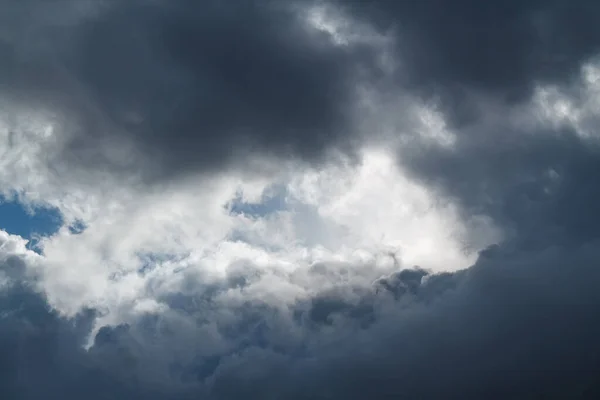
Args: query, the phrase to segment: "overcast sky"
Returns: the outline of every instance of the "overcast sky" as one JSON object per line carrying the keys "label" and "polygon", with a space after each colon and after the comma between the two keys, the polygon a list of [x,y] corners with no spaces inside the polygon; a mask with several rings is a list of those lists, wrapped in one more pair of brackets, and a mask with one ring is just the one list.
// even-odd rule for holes
{"label": "overcast sky", "polygon": [[600,397],[600,205],[600,3],[592,0],[356,0],[0,0],[0,398],[9,400],[74,399],[384,399],[590,399]]}

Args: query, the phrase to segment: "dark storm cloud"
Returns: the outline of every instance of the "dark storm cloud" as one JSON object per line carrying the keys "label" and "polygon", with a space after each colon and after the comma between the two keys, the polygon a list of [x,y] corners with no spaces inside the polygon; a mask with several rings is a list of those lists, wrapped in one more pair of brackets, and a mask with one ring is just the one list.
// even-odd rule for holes
{"label": "dark storm cloud", "polygon": [[[525,398],[548,397],[593,398],[599,389],[593,376],[598,372],[600,351],[593,338],[600,328],[600,319],[595,316],[599,307],[599,299],[593,288],[598,279],[598,252],[596,244],[570,251],[554,247],[543,252],[519,253],[497,249],[495,254],[482,256],[476,265],[469,270],[448,276],[430,278],[432,283],[439,279],[447,289],[424,306],[419,300],[384,320],[369,332],[363,348],[354,345],[355,355],[328,366],[324,379],[330,382],[341,382],[336,398],[360,398],[404,395],[408,398]],[[427,283],[414,295],[418,300],[431,296]],[[375,343],[380,338],[389,338]]]}
{"label": "dark storm cloud", "polygon": [[599,224],[600,216],[596,200],[600,194],[597,183],[597,172],[600,165],[600,146],[596,141],[580,137],[571,128],[558,131],[544,130],[530,132],[510,126],[505,127],[483,123],[462,131],[453,149],[429,148],[421,152],[403,153],[403,162],[410,167],[415,175],[443,193],[459,200],[464,207],[467,215],[484,214],[492,217],[496,224],[516,240],[515,245],[542,247],[552,243],[579,244],[598,238],[600,234]]}
{"label": "dark storm cloud", "polygon": [[399,53],[404,84],[426,95],[443,96],[450,93],[455,97],[462,91],[477,91],[490,92],[507,100],[522,99],[539,82],[562,82],[576,75],[581,64],[600,51],[600,28],[597,22],[600,17],[600,6],[596,1],[586,0],[567,1],[559,0],[518,0],[494,1],[460,0],[451,2],[440,0],[413,1],[409,0],[378,0],[356,1],[333,0],[361,20],[368,20],[384,32],[392,28]]}
{"label": "dark storm cloud", "polygon": [[[413,143],[400,151],[399,161],[411,174],[439,191],[440,198],[449,196],[461,203],[467,217],[477,214],[488,215],[515,240],[514,246],[532,246],[540,248],[555,243],[581,244],[598,237],[600,216],[595,200],[599,194],[595,178],[600,159],[598,141],[589,137],[598,134],[597,123],[589,124],[588,139],[583,137],[576,126],[566,123],[559,126],[539,123],[542,118],[532,105],[538,88],[552,84],[576,106],[582,105],[586,95],[581,73],[584,64],[596,62],[600,51],[600,3],[588,0],[572,1],[477,1],[473,0],[445,1],[398,1],[376,0],[359,2],[333,1],[359,20],[367,21],[382,31],[390,30],[399,64],[395,89],[407,89],[441,112],[455,138],[454,146],[433,146],[429,143]],[[408,118],[400,118],[398,134],[414,132]],[[530,122],[523,123],[524,114]]]}
{"label": "dark storm cloud", "polygon": [[[210,323],[197,317],[212,314],[211,322],[219,321],[219,314],[235,317],[217,329],[235,345],[214,350],[213,354],[189,354],[195,347],[189,342],[185,356],[174,351],[190,325],[173,323],[166,314],[149,314],[127,325],[100,328],[89,351],[81,349],[92,326],[94,312],[87,312],[73,320],[65,320],[49,309],[43,297],[18,283],[0,293],[1,394],[5,399],[39,399],[60,395],[63,399],[115,398],[185,399],[189,398],[240,399],[288,398],[295,399],[353,399],[399,397],[429,399],[452,398],[559,398],[590,399],[599,394],[600,350],[596,340],[600,332],[600,296],[596,286],[600,279],[598,242],[580,246],[547,248],[543,251],[525,251],[499,245],[484,251],[472,269],[432,276],[419,269],[403,270],[360,290],[340,284],[336,290],[319,293],[309,303],[301,302],[286,312],[274,305],[255,303],[219,308],[216,297],[180,314],[201,325]],[[164,375],[153,374],[164,367]]]}
{"label": "dark storm cloud", "polygon": [[358,78],[358,60],[366,60],[367,47],[335,45],[329,35],[309,25],[305,16],[311,1],[242,0],[237,2],[207,1],[140,1],[136,0],[91,2],[62,0],[40,5],[38,1],[2,2],[5,26],[0,30],[0,65],[2,90],[23,102],[58,109],[67,120],[78,124],[79,133],[71,144],[70,151],[82,162],[91,162],[92,149],[103,140],[118,137],[132,140],[138,151],[151,161],[156,173],[168,175],[191,171],[221,168],[250,153],[318,161],[332,145],[347,146],[352,129],[351,120],[354,84]]}

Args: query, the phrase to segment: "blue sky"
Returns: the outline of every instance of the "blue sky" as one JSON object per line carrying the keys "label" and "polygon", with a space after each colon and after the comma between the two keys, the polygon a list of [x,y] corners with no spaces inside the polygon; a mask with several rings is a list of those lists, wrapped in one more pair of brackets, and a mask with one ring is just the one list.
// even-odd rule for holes
{"label": "blue sky", "polygon": [[281,185],[271,185],[263,194],[260,201],[255,203],[245,202],[240,195],[231,201],[229,205],[232,214],[244,214],[249,217],[254,218],[260,218],[272,213],[286,209],[286,198],[287,192],[285,186]]}
{"label": "blue sky", "polygon": [[31,240],[30,244],[34,244],[36,236],[47,236],[56,232],[62,224],[62,217],[57,209],[39,207],[29,210],[17,201],[7,199],[0,196],[0,229],[4,230],[8,233],[18,235],[24,238]]}

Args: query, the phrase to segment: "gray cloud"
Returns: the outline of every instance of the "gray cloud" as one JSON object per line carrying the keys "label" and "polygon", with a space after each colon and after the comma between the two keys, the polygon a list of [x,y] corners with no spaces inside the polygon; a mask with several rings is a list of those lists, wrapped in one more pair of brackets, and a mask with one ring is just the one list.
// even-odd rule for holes
{"label": "gray cloud", "polygon": [[[271,304],[253,302],[238,306],[220,304],[217,297],[184,309],[172,308],[166,313],[150,314],[128,325],[100,328],[89,352],[81,349],[95,313],[85,313],[70,322],[50,311],[43,298],[21,285],[2,293],[2,318],[0,322],[3,351],[0,358],[4,371],[2,383],[5,398],[36,399],[59,393],[66,398],[130,398],[183,399],[201,396],[218,399],[255,398],[356,398],[392,396],[429,399],[448,398],[523,398],[546,397],[593,398],[600,391],[596,379],[600,366],[600,352],[595,340],[600,332],[598,283],[598,242],[574,247],[554,247],[539,251],[516,251],[508,246],[496,246],[481,253],[478,262],[468,270],[431,276],[418,269],[400,271],[380,282],[354,289],[341,283],[336,290],[317,294],[309,303],[303,302],[285,311]],[[212,353],[200,349],[202,327],[216,321],[225,346],[212,346]],[[187,353],[176,351],[182,344]]]}
{"label": "gray cloud", "polygon": [[415,2],[408,0],[375,0],[362,2],[333,0],[361,20],[368,20],[382,31],[393,30],[401,61],[402,84],[426,96],[440,96],[447,107],[454,108],[455,113],[465,113],[467,117],[475,104],[463,105],[471,91],[490,93],[508,102],[527,98],[535,84],[542,82],[564,82],[576,77],[581,63],[596,55],[600,47],[600,29],[596,22],[600,16],[600,5],[590,0],[567,1],[519,0],[484,2],[465,0],[450,2],[435,0]]}
{"label": "gray cloud", "polygon": [[146,1],[129,0],[97,2],[57,1],[40,7],[38,1],[4,2],[6,24],[0,33],[2,93],[25,103],[39,105],[56,110],[76,133],[69,146],[66,158],[89,164],[96,159],[106,161],[93,151],[104,141],[119,138],[131,141],[146,163],[149,174],[169,175],[226,168],[236,161],[243,162],[249,154],[318,162],[334,145],[348,149],[354,98],[354,85],[359,79],[359,65],[369,65],[368,47],[356,45],[336,46],[330,35],[309,25],[304,15],[312,2],[303,0],[282,2],[245,0],[234,4],[217,1]]}
{"label": "gray cloud", "polygon": [[406,155],[403,160],[412,170],[414,174],[442,192],[459,200],[463,205],[467,214],[480,213],[488,215],[511,236],[519,246],[535,246],[539,248],[555,243],[568,244],[577,244],[597,238],[600,232],[597,227],[598,209],[594,201],[598,194],[594,176],[600,162],[598,143],[579,137],[573,130],[529,132],[509,127],[505,130],[484,122],[469,131],[464,130],[453,149],[432,148]]}
{"label": "gray cloud", "polygon": [[[600,157],[597,139],[583,138],[576,125],[566,123],[556,126],[539,123],[542,118],[531,104],[539,86],[548,85],[557,88],[576,106],[584,102],[587,95],[581,77],[582,65],[595,62],[600,51],[599,5],[592,1],[514,1],[480,2],[470,0],[447,2],[433,0],[420,2],[375,0],[366,2],[335,1],[358,19],[368,21],[381,30],[391,29],[399,65],[395,89],[407,89],[440,111],[455,137],[454,146],[442,147],[417,140],[400,150],[398,160],[412,175],[438,191],[441,198],[449,196],[461,203],[467,216],[478,214],[488,215],[511,236],[515,246],[533,246],[540,249],[553,244],[578,244],[598,238],[598,209],[594,201],[598,194],[594,180]],[[414,132],[410,119],[400,117],[398,132]],[[588,126],[592,136],[598,135],[595,121]]]}

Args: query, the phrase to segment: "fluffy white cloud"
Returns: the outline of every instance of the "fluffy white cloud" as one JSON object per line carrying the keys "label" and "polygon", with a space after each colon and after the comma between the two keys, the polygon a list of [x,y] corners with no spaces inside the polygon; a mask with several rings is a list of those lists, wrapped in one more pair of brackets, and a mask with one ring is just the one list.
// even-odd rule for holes
{"label": "fluffy white cloud", "polygon": [[[105,311],[104,323],[126,322],[127,316],[160,309],[157,297],[183,291],[191,279],[207,284],[221,282],[236,274],[236,264],[247,262],[257,268],[259,277],[249,288],[231,298],[261,299],[269,303],[289,304],[328,285],[335,285],[335,280],[320,281],[306,272],[313,264],[325,261],[357,265],[350,273],[365,284],[395,269],[394,259],[407,267],[417,265],[435,271],[453,270],[466,267],[474,261],[474,251],[498,240],[498,232],[485,220],[463,221],[452,203],[439,204],[433,192],[407,176],[395,163],[392,155],[376,147],[363,149],[358,162],[340,158],[318,169],[289,164],[280,174],[258,179],[232,173],[193,177],[151,186],[145,185],[133,175],[116,175],[100,171],[71,171],[54,156],[62,144],[55,130],[61,128],[45,115],[31,115],[26,124],[16,123],[4,115],[1,144],[5,167],[0,175],[3,188],[19,195],[24,202],[44,203],[57,207],[65,217],[65,225],[56,234],[41,241],[42,259],[29,267],[52,305],[67,315],[74,315],[87,306]],[[274,186],[279,187],[283,206],[257,215],[234,212],[228,206],[233,201],[258,204],[268,196]],[[74,233],[69,227],[76,220],[87,228],[81,233]],[[470,247],[474,228],[480,230],[479,242]],[[367,263],[377,267],[368,272],[359,270]]]}

